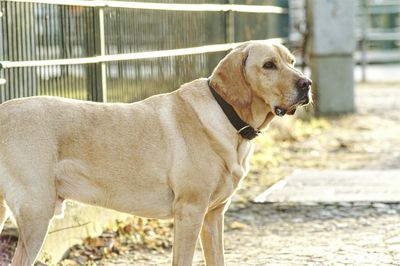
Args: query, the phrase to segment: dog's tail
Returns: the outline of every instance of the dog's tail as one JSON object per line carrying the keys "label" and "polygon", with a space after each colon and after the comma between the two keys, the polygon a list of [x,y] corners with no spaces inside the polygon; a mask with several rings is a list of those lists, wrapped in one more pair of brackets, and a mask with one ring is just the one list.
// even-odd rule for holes
{"label": "dog's tail", "polygon": [[0,194],[0,234],[1,234],[4,224],[8,217],[8,212],[6,204],[4,200],[3,195]]}

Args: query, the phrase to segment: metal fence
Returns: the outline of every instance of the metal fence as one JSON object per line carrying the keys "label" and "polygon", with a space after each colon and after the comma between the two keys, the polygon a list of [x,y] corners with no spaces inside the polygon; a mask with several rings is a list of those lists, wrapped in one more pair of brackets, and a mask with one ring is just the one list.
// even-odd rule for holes
{"label": "metal fence", "polygon": [[156,93],[167,92],[178,88],[180,84],[202,76],[207,76],[226,51],[237,43],[251,39],[286,38],[289,30],[288,15],[288,1],[238,0],[224,0],[212,1],[216,4],[205,4],[204,0],[188,0],[173,4],[166,0],[161,3],[109,1],[55,0],[1,0],[0,5],[0,76],[5,82],[0,88],[0,102],[13,98],[37,95],[55,95],[85,100],[119,102],[130,102],[142,99]]}
{"label": "metal fence", "polygon": [[366,74],[366,68],[368,64],[375,63],[400,63],[400,1],[396,0],[360,0],[356,2],[358,11],[356,32],[358,43],[358,49],[355,55],[356,61],[362,65],[362,80],[365,81],[367,79]]}

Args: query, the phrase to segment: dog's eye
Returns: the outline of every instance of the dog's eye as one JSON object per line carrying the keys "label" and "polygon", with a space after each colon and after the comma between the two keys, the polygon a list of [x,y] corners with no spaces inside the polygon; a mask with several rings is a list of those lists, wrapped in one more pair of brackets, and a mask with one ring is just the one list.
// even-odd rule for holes
{"label": "dog's eye", "polygon": [[273,62],[269,61],[270,62],[266,62],[263,66],[264,69],[275,69],[277,68],[275,64]]}

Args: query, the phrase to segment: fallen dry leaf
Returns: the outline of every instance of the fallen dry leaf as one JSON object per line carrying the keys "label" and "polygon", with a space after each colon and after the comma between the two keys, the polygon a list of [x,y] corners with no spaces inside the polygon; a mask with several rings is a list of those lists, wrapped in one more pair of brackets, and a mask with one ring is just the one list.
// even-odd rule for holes
{"label": "fallen dry leaf", "polygon": [[246,228],[247,226],[246,224],[236,221],[233,222],[229,225],[230,229],[235,230],[242,230]]}

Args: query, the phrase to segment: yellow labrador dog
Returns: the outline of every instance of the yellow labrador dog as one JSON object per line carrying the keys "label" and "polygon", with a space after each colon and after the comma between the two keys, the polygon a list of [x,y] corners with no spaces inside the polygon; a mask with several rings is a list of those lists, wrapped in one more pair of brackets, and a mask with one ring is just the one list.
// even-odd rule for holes
{"label": "yellow labrador dog", "polygon": [[174,218],[173,265],[191,265],[197,239],[200,234],[206,265],[224,265],[223,230],[223,217],[232,196],[247,173],[253,145],[250,140],[266,129],[273,117],[294,113],[297,107],[309,102],[311,81],[294,68],[294,58],[284,46],[268,42],[246,42],[230,52],[217,66],[209,79],[202,78],[183,85],[173,93],[158,95],[133,104],[105,103],[96,103],[53,97],[34,97],[8,101],[0,106],[0,228],[4,224],[8,207],[17,221],[20,236],[12,265],[24,266],[33,264],[43,244],[51,218],[60,212],[62,202],[68,199],[93,205],[97,205],[145,217],[160,218]]}

